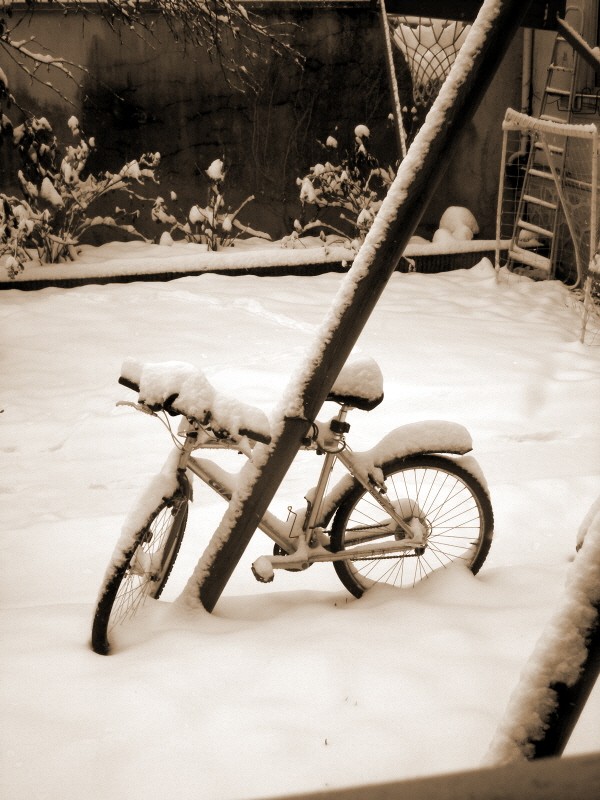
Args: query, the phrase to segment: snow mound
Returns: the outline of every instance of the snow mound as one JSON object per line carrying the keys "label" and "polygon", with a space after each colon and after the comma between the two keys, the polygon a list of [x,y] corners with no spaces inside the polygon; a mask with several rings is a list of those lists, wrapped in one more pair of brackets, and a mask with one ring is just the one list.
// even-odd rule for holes
{"label": "snow mound", "polygon": [[453,244],[456,240],[450,231],[445,228],[438,228],[435,232],[432,239],[433,243],[442,244]]}
{"label": "snow mound", "polygon": [[[468,208],[457,206],[450,206],[445,211],[440,219],[439,227],[447,230],[454,234],[465,227],[469,228],[474,235],[479,234],[479,227],[476,219]],[[458,236],[455,238],[463,238]]]}

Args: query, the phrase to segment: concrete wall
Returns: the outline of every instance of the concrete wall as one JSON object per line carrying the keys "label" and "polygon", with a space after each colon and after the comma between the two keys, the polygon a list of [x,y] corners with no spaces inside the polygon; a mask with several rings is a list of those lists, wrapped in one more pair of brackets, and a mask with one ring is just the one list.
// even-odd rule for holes
{"label": "concrete wall", "polygon": [[[378,17],[369,9],[331,11],[299,8],[265,17],[269,24],[282,24],[291,32],[291,43],[306,59],[303,69],[290,60],[265,53],[265,60],[255,68],[259,93],[240,93],[228,87],[220,70],[202,51],[185,52],[158,23],[156,35],[147,41],[124,28],[117,37],[100,19],[40,9],[21,26],[19,36],[35,36],[37,40],[88,69],[78,89],[64,80],[54,82],[74,101],[71,107],[43,85],[32,83],[10,63],[2,63],[15,94],[28,110],[46,115],[63,141],[70,141],[66,119],[75,112],[87,134],[96,136],[96,168],[116,167],[146,151],[160,151],[162,158],[160,193],[167,197],[171,188],[177,192],[183,209],[195,202],[205,202],[206,184],[203,171],[214,158],[224,156],[228,167],[225,199],[233,206],[251,193],[257,200],[245,209],[242,219],[276,236],[287,234],[300,210],[295,180],[324,155],[318,142],[334,132],[341,144],[351,145],[354,125],[364,122],[372,131],[372,150],[384,164],[396,159],[394,135],[388,118],[390,105]],[[506,106],[519,104],[521,57],[518,36],[473,121],[466,126],[460,148],[425,219],[431,233],[445,207],[456,204],[469,206],[481,222],[483,235],[493,237],[501,139],[500,127]],[[4,186],[15,164],[5,146],[1,154]],[[401,93],[410,91],[401,71]]]}

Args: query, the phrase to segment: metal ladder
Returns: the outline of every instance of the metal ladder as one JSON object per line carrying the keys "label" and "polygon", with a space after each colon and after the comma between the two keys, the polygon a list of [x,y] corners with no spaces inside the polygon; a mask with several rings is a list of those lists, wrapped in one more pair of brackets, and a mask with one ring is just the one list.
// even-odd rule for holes
{"label": "metal ladder", "polygon": [[[534,276],[550,278],[554,276],[557,245],[557,234],[561,205],[561,186],[566,158],[567,138],[559,134],[539,136],[533,133],[531,137],[529,151],[511,239],[507,255],[507,266],[513,270],[521,265],[529,268]],[[558,32],[554,43],[539,114],[539,119],[560,124],[571,123],[573,105],[576,89],[577,53],[565,38]],[[583,27],[583,14],[578,6],[568,6],[565,15],[571,26],[579,30]]]}

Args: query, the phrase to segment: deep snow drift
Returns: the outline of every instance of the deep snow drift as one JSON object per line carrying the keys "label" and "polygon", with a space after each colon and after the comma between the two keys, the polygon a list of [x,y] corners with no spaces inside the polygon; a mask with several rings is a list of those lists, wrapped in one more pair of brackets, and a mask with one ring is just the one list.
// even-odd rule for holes
{"label": "deep snow drift", "polygon": [[[411,590],[375,589],[357,602],[339,584],[331,565],[317,565],[301,575],[279,572],[270,586],[255,583],[248,564],[271,548],[269,540],[257,533],[212,616],[173,605],[224,510],[222,500],[197,486],[186,541],[166,593],[119,633],[116,654],[102,659],[87,647],[97,590],[132,499],[161,467],[171,442],[156,421],[114,405],[134,396],[116,383],[122,359],[190,361],[203,369],[214,386],[270,413],[321,324],[342,276],[268,278],[207,275],[175,281],[2,293],[3,380],[0,418],[2,541],[2,794],[15,800],[95,798],[249,798],[479,767],[533,647],[558,605],[574,552],[578,527],[600,491],[600,337],[592,331],[586,346],[579,343],[580,313],[573,297],[559,284],[496,276],[488,262],[471,270],[435,275],[394,275],[358,344],[357,354],[375,356],[384,374],[385,401],[372,412],[352,412],[351,442],[365,450],[398,424],[444,418],[467,426],[489,484],[496,518],[496,534],[488,560],[477,578],[459,568],[447,570]],[[317,459],[305,453],[289,474],[272,510],[284,517],[316,480]],[[568,748],[570,753],[600,750],[598,686]]]}

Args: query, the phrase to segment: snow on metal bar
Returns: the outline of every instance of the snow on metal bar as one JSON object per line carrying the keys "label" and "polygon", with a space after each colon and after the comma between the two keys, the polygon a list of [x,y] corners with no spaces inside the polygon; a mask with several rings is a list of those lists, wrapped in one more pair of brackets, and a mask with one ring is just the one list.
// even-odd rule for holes
{"label": "snow on metal bar", "polygon": [[273,441],[269,447],[258,445],[241,473],[238,487],[219,525],[182,594],[182,602],[212,610],[300,447],[301,442],[352,349],[387,283],[436,188],[461,132],[469,121],[520,24],[529,4],[519,0],[486,0],[437,98],[406,156],[351,269],[345,277],[305,359],[289,382],[272,424]]}
{"label": "snow on metal bar", "polygon": [[565,590],[559,607],[546,627],[522,673],[520,681],[511,698],[503,721],[499,727],[486,758],[487,763],[499,764],[551,755],[560,755],[564,747],[598,675],[600,646],[600,498],[598,498],[586,516],[578,536],[580,549],[570,569]]}
{"label": "snow on metal bar", "polygon": [[586,138],[590,138],[599,133],[598,128],[594,123],[584,124],[576,124],[557,121],[546,120],[529,116],[510,108],[506,112],[504,121],[502,126],[504,130],[526,130],[542,132],[557,135],[568,135],[573,137]]}

